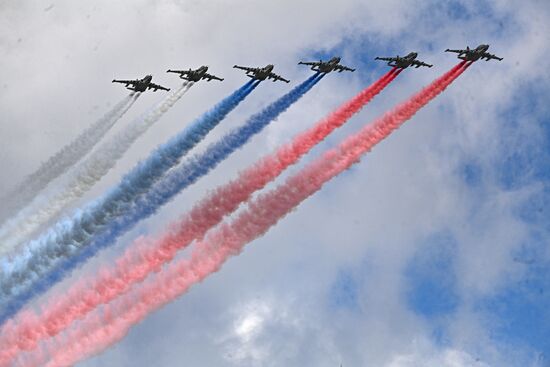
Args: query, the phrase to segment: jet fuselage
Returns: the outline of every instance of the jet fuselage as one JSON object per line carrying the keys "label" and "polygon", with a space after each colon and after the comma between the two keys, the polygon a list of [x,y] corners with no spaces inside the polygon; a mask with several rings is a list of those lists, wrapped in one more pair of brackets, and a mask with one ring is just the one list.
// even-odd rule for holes
{"label": "jet fuselage", "polygon": [[410,66],[411,66],[412,62],[415,60],[418,55],[416,52],[412,52],[407,55],[403,57],[397,58],[399,59],[395,61],[393,65],[394,66],[398,68],[404,69]]}
{"label": "jet fuselage", "polygon": [[125,80],[121,80],[113,79],[112,82],[117,83],[124,84],[127,90],[131,90],[137,92],[144,92],[148,89],[152,89],[155,93],[158,89],[168,91],[171,89],[152,83],[152,75],[146,75],[143,79]]}
{"label": "jet fuselage", "polygon": [[197,82],[201,80],[204,76],[208,70],[208,66],[201,66],[201,67],[195,70],[190,72],[187,76],[180,75],[180,78],[195,82]]}
{"label": "jet fuselage", "polygon": [[269,64],[255,72],[249,71],[247,71],[247,75],[253,79],[262,81],[267,79],[273,70],[275,65]]}
{"label": "jet fuselage", "polygon": [[174,73],[179,74],[179,78],[182,79],[193,82],[198,82],[203,79],[208,81],[215,80],[223,81],[223,79],[213,75],[208,74],[207,72],[209,68],[205,65],[204,65],[194,70],[190,68],[187,70],[172,70],[170,69],[166,71],[169,73]]}
{"label": "jet fuselage", "polygon": [[334,57],[325,63],[323,63],[316,68],[315,69],[311,69],[322,73],[328,73],[334,70],[341,60],[341,58],[339,57]]}
{"label": "jet fuselage", "polygon": [[489,45],[483,44],[481,45],[480,45],[474,49],[460,55],[459,54],[459,58],[468,61],[476,61],[480,59],[483,55],[484,53],[488,51],[489,47]]}
{"label": "jet fuselage", "polygon": [[137,92],[142,92],[146,91],[148,87],[152,80],[152,75],[146,75],[145,77],[137,81],[137,83],[132,87],[127,87],[127,89],[136,91]]}

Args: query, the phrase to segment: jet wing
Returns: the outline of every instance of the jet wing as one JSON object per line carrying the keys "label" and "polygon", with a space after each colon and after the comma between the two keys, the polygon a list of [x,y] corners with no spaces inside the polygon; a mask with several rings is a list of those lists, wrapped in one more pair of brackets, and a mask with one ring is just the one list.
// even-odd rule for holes
{"label": "jet wing", "polygon": [[168,73],[176,73],[181,75],[181,76],[185,75],[189,75],[191,72],[191,70],[167,70]]}
{"label": "jet wing", "polygon": [[112,83],[118,83],[125,84],[126,86],[130,85],[134,86],[138,83],[137,82],[136,80],[112,80]]}
{"label": "jet wing", "polygon": [[208,79],[208,81],[215,80],[223,81],[224,79],[207,73],[206,72],[202,78],[204,79]]}
{"label": "jet wing", "polygon": [[335,66],[335,70],[338,70],[339,72],[343,71],[347,71],[354,72],[355,70],[355,69],[347,67],[348,66],[344,66],[339,64]]}
{"label": "jet wing", "polygon": [[237,69],[244,70],[247,72],[256,72],[260,70],[259,68],[247,67],[246,67],[235,65],[232,67]]}
{"label": "jet wing", "polygon": [[482,58],[485,58],[487,62],[488,61],[492,59],[493,59],[501,61],[504,59],[496,56],[496,55],[485,52],[484,54],[483,52]]}
{"label": "jet wing", "polygon": [[275,81],[279,80],[284,82],[289,83],[289,80],[286,79],[274,73],[270,73],[269,76],[269,78],[273,79]]}
{"label": "jet wing", "polygon": [[301,62],[303,61],[299,62],[299,65],[318,66],[320,66],[324,63],[320,62]]}
{"label": "jet wing", "polygon": [[146,87],[149,89],[154,89],[154,91],[157,91],[158,89],[168,91],[171,89],[152,83],[148,83],[150,84]]}
{"label": "jet wing", "polygon": [[423,66],[431,68],[433,65],[428,64],[418,60],[413,60],[411,63],[411,64],[416,66],[416,68],[421,67],[419,66]]}
{"label": "jet wing", "polygon": [[396,61],[399,59],[396,57],[376,57],[375,60],[390,61]]}
{"label": "jet wing", "polygon": [[445,52],[451,52],[455,53],[462,54],[466,53],[468,50],[452,49],[446,49]]}

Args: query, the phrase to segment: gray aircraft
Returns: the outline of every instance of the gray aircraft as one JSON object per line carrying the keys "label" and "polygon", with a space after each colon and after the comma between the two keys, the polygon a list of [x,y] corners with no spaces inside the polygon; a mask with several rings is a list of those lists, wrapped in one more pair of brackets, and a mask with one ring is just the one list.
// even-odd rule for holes
{"label": "gray aircraft", "polygon": [[458,54],[457,58],[467,61],[476,61],[480,59],[484,59],[488,61],[492,59],[502,61],[503,59],[487,52],[490,46],[486,44],[482,44],[474,49],[470,49],[468,46],[465,50],[456,49],[458,50],[446,49],[445,52],[452,52]]}
{"label": "gray aircraft", "polygon": [[328,73],[334,71],[342,72],[343,71],[348,71],[353,72],[356,70],[340,64],[341,58],[339,57],[334,57],[327,61],[320,60],[319,62],[304,62],[300,61],[298,65],[306,65],[311,66],[311,70],[323,73]]}
{"label": "gray aircraft", "polygon": [[181,74],[178,76],[182,79],[194,82],[197,82],[204,79],[208,81],[215,80],[223,81],[224,79],[207,73],[208,69],[208,66],[202,66],[195,70],[190,69],[188,70],[167,70],[168,73],[174,73]]}
{"label": "gray aircraft", "polygon": [[124,84],[127,89],[138,92],[143,92],[147,90],[152,88],[155,93],[158,89],[168,91],[171,89],[152,83],[152,75],[146,75],[143,79],[129,80],[113,80],[112,83],[120,83]]}
{"label": "gray aircraft", "polygon": [[278,75],[272,72],[274,65],[270,64],[262,68],[258,67],[256,68],[250,67],[246,67],[235,65],[232,67],[234,68],[246,71],[246,75],[253,79],[262,81],[268,79],[272,79],[273,82],[280,80],[289,84],[289,80],[285,79]]}
{"label": "gray aircraft", "polygon": [[431,68],[433,65],[428,64],[418,60],[415,58],[419,55],[415,52],[410,52],[409,54],[403,57],[398,56],[394,57],[376,57],[375,60],[388,61],[388,66],[404,69],[410,66],[414,66],[417,68],[423,66]]}

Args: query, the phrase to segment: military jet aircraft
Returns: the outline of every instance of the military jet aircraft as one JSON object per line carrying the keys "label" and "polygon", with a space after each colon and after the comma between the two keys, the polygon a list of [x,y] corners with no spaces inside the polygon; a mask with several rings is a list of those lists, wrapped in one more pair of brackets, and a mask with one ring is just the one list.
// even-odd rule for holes
{"label": "military jet aircraft", "polygon": [[480,59],[484,59],[487,61],[493,59],[501,61],[503,59],[487,52],[490,45],[482,44],[475,48],[476,49],[471,49],[468,47],[464,50],[457,49],[459,50],[446,49],[445,52],[449,52],[458,53],[458,58],[467,61],[476,61]]}
{"label": "military jet aircraft", "polygon": [[246,71],[246,75],[253,79],[262,81],[268,79],[272,79],[273,83],[279,80],[289,83],[289,80],[285,79],[278,75],[272,72],[274,65],[270,64],[262,68],[258,67],[258,68],[238,66],[237,64],[232,67],[235,68]]}
{"label": "military jet aircraft", "polygon": [[171,89],[152,83],[152,75],[146,75],[143,79],[129,80],[113,80],[112,83],[120,83],[124,84],[127,89],[138,92],[143,92],[147,90],[147,89],[151,89],[155,92],[160,89],[163,90],[168,91]]}
{"label": "military jet aircraft", "polygon": [[410,52],[409,54],[403,57],[398,56],[394,57],[376,57],[375,60],[388,61],[388,66],[404,69],[410,66],[414,66],[417,68],[423,66],[431,68],[431,67],[434,66],[415,59],[419,55],[415,52]]}
{"label": "military jet aircraft", "polygon": [[207,73],[208,69],[208,66],[202,66],[195,70],[190,69],[188,70],[167,70],[168,73],[175,73],[180,74],[180,78],[188,81],[197,82],[203,79],[208,81],[215,80],[223,81],[224,79]]}
{"label": "military jet aircraft", "polygon": [[339,71],[337,72],[347,71],[354,72],[355,69],[344,66],[340,64],[341,58],[339,57],[334,57],[327,61],[320,60],[319,62],[304,62],[300,61],[298,65],[306,65],[311,66],[311,70],[323,73],[328,73],[332,71]]}

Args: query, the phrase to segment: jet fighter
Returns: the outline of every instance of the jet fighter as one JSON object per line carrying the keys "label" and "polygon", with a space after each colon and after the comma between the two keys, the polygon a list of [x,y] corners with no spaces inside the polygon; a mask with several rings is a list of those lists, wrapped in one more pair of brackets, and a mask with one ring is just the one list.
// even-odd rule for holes
{"label": "jet fighter", "polygon": [[446,49],[445,52],[449,52],[458,53],[458,58],[467,61],[476,61],[480,59],[484,59],[487,61],[493,59],[501,61],[503,59],[487,52],[490,46],[486,44],[482,44],[475,48],[476,49],[471,49],[468,47],[464,50],[457,49],[459,50]]}
{"label": "jet fighter", "polygon": [[311,66],[311,70],[323,73],[328,73],[332,71],[339,71],[337,72],[348,71],[353,72],[356,70],[340,64],[341,58],[339,57],[334,57],[327,61],[320,60],[319,62],[304,62],[300,61],[298,65],[306,65]]}
{"label": "jet fighter", "polygon": [[202,66],[195,70],[190,69],[188,70],[167,70],[168,73],[174,73],[181,74],[178,76],[182,79],[194,82],[197,82],[203,79],[208,81],[215,80],[223,81],[224,79],[207,73],[208,69],[208,66]]}
{"label": "jet fighter", "polygon": [[112,83],[120,83],[124,84],[127,89],[138,92],[143,92],[147,90],[152,88],[155,93],[158,89],[168,91],[171,89],[152,83],[152,75],[146,75],[143,79],[129,80],[113,80]]}
{"label": "jet fighter", "polygon": [[415,52],[410,52],[409,54],[403,57],[398,56],[394,57],[376,57],[375,60],[388,61],[388,66],[404,69],[410,66],[414,66],[417,68],[423,66],[431,68],[433,65],[428,64],[418,60],[415,58],[419,55]]}
{"label": "jet fighter", "polygon": [[253,79],[262,81],[268,79],[272,79],[273,82],[280,80],[289,84],[289,80],[285,79],[278,75],[272,72],[274,65],[270,64],[262,68],[258,67],[256,68],[250,67],[246,67],[235,65],[232,67],[234,68],[246,71],[246,75]]}

